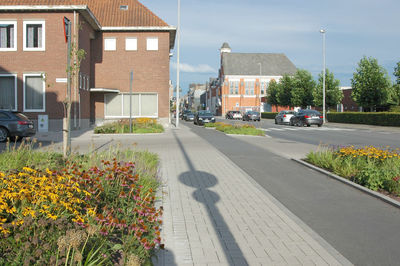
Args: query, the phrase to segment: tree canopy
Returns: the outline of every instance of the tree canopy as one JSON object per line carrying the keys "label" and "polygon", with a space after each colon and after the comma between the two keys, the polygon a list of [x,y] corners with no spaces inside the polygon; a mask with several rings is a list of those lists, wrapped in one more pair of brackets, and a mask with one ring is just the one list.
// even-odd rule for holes
{"label": "tree canopy", "polygon": [[273,78],[269,83],[267,93],[267,103],[268,103],[273,106],[278,106],[279,104],[278,95],[277,97],[279,90],[279,85]]}
{"label": "tree canopy", "polygon": [[357,70],[353,73],[353,77],[351,80],[353,90],[352,95],[353,100],[359,105],[365,107],[375,110],[377,106],[382,106],[387,105],[391,98],[391,93],[393,88],[389,77],[385,69],[379,65],[377,59],[370,57],[371,58],[364,57],[359,61]]}
{"label": "tree canopy", "polygon": [[313,105],[313,91],[316,85],[310,72],[306,70],[298,69],[292,80],[293,89],[291,91],[291,106],[299,106],[303,108]]}
{"label": "tree canopy", "polygon": [[[333,107],[340,103],[343,98],[343,93],[340,89],[340,81],[337,79],[335,79],[334,74],[327,69],[326,68],[325,79],[325,103],[327,107]],[[317,106],[322,107],[323,105],[323,74],[322,71],[319,75],[318,80],[318,84],[315,88],[313,92],[314,104]]]}
{"label": "tree canopy", "polygon": [[279,105],[284,106],[293,106],[291,100],[292,95],[291,93],[293,86],[293,80],[289,75],[285,74],[284,74],[280,81],[279,85],[279,89],[277,95]]}

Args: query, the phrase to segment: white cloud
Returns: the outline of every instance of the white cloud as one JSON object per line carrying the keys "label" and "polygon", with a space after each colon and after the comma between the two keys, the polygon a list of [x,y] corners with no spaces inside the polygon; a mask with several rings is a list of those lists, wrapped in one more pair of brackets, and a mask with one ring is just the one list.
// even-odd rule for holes
{"label": "white cloud", "polygon": [[[185,63],[180,63],[180,70],[181,72],[196,73],[216,73],[217,71],[212,67],[206,64],[192,65]],[[172,62],[172,67],[175,69],[177,69],[177,64],[176,62]]]}

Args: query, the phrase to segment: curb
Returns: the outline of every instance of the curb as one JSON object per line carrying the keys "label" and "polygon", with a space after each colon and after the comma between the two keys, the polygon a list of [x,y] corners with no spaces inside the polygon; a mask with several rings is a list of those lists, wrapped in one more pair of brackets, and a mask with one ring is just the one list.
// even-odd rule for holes
{"label": "curb", "polygon": [[292,158],[291,160],[317,171],[339,181],[368,194],[389,204],[395,207],[400,208],[400,202],[394,200],[389,197],[360,185],[346,179],[330,172],[321,168],[315,166],[304,161],[297,159]]}
{"label": "curb", "polygon": [[264,136],[252,135],[238,134],[224,134],[228,136],[232,136],[247,137],[266,137]]}

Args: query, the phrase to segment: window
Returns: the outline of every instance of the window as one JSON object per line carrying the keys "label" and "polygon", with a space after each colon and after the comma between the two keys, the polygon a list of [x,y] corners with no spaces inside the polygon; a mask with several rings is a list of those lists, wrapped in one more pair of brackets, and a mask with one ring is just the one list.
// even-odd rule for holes
{"label": "window", "polygon": [[17,23],[12,21],[0,21],[0,51],[16,51],[17,49],[17,44],[16,40],[17,32]]}
{"label": "window", "polygon": [[137,38],[135,37],[127,37],[126,40],[126,48],[124,48],[128,51],[136,51],[137,49]]}
{"label": "window", "polygon": [[24,24],[23,42],[23,46],[24,50],[29,51],[44,51],[45,49],[45,22],[43,21],[24,21],[23,26]]}
{"label": "window", "polygon": [[116,49],[116,38],[105,38],[104,41],[104,50],[107,51],[115,51]]}
{"label": "window", "polygon": [[234,94],[234,86],[235,86],[233,81],[230,81],[229,84],[229,94]]}
{"label": "window", "polygon": [[[158,95],[153,93],[146,94],[142,93],[136,93],[132,95],[132,107],[131,109],[132,113],[132,117],[158,117]],[[130,117],[130,109],[129,105],[130,101],[130,94],[105,94],[105,117]]]}
{"label": "window", "polygon": [[17,76],[13,74],[0,74],[0,109],[5,109],[16,110],[17,108],[17,93],[16,95],[17,87]]}
{"label": "window", "polygon": [[235,94],[239,94],[238,88],[239,86],[239,81],[235,81]]}
{"label": "window", "polygon": [[262,94],[266,94],[269,83],[268,81],[261,81],[260,85],[261,93]]}
{"label": "window", "polygon": [[158,50],[158,38],[156,37],[151,37],[147,38],[147,50],[150,51],[154,51]]}
{"label": "window", "polygon": [[254,95],[254,81],[245,81],[245,94],[248,95]]}
{"label": "window", "polygon": [[24,74],[24,111],[35,112],[45,112],[45,83],[42,74]]}

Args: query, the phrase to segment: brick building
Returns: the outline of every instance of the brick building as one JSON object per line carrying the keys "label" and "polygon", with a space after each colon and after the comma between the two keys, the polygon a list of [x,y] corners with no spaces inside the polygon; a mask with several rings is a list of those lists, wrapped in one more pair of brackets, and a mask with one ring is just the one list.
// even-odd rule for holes
{"label": "brick building", "polygon": [[105,120],[129,117],[130,79],[130,72],[133,71],[132,117],[151,117],[160,119],[164,123],[168,122],[169,108],[169,78],[170,52],[174,45],[176,28],[169,25],[136,0],[0,0],[0,108],[22,111],[35,121],[40,117],[48,120],[48,130],[60,130],[65,112],[63,103],[66,99],[67,85],[67,46],[64,33],[64,17],[71,21],[72,43],[85,51],[85,57],[81,63],[79,76],[71,83],[73,104],[72,109],[72,128],[87,127],[92,123],[101,123]]}
{"label": "brick building", "polygon": [[294,75],[296,71],[296,67],[284,54],[270,53],[232,53],[228,44],[224,43],[220,49],[221,59],[218,79],[211,81],[208,89],[210,90],[209,96],[210,110],[219,115],[225,116],[226,112],[233,110],[238,110],[244,112],[248,110],[262,111],[271,111],[271,107],[266,103],[265,98],[269,82],[272,80],[279,81],[284,74]]}

